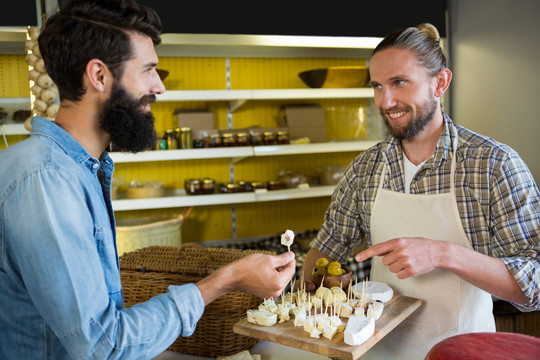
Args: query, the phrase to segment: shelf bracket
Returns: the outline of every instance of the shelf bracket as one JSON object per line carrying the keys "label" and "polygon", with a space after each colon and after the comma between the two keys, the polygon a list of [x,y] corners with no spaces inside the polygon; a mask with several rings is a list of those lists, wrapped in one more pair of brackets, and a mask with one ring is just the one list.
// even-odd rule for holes
{"label": "shelf bracket", "polygon": [[247,99],[241,99],[239,100],[232,100],[230,103],[230,111],[233,112],[234,112],[243,105],[247,102]]}

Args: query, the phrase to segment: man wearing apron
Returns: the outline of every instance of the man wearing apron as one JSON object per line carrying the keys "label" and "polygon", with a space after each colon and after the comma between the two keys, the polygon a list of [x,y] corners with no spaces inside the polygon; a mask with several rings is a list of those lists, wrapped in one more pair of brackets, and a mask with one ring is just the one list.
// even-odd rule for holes
{"label": "man wearing apron", "polygon": [[355,255],[358,262],[372,259],[371,280],[389,283],[395,293],[424,300],[422,306],[362,357],[362,359],[423,359],[434,344],[453,335],[461,333],[495,331],[492,309],[492,295],[511,302],[523,312],[539,309],[539,280],[540,194],[527,167],[515,152],[507,146],[454,124],[442,111],[440,100],[450,84],[451,74],[440,46],[437,29],[427,23],[417,27],[401,30],[387,36],[374,51],[370,64],[370,75],[376,104],[392,136],[357,157],[349,166],[335,191],[322,228],[312,243],[304,264],[304,273],[307,279],[318,257],[345,262],[352,250],[366,238],[369,248]]}

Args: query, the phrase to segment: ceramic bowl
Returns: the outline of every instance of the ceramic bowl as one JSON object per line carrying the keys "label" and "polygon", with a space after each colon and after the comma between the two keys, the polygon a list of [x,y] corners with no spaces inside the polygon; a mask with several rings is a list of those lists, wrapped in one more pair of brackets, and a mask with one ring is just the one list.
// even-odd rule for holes
{"label": "ceramic bowl", "polygon": [[346,88],[365,87],[368,80],[368,68],[365,66],[335,66],[327,68],[310,70],[299,73],[299,76],[306,85],[312,88]]}
{"label": "ceramic bowl", "polygon": [[[349,268],[343,267],[346,271],[346,273],[342,275],[324,275],[324,281],[323,286],[328,288],[341,286],[344,290],[348,287],[351,282],[352,277],[352,273]],[[315,271],[317,269],[313,269],[312,274],[312,281],[316,286],[318,288],[323,280],[323,275],[321,275]]]}

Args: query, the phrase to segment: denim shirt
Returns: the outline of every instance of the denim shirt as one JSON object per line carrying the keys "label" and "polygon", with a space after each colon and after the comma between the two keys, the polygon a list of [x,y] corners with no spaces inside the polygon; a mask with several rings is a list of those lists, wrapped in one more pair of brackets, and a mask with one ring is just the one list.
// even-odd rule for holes
{"label": "denim shirt", "polygon": [[55,123],[43,118],[32,118],[32,136],[0,153],[0,359],[149,359],[161,353],[180,335],[190,336],[204,310],[204,301],[196,285],[170,286],[167,293],[155,297],[144,303],[124,309],[115,236],[115,224],[110,197],[110,186],[114,165],[105,151],[99,160],[92,157],[74,138]]}

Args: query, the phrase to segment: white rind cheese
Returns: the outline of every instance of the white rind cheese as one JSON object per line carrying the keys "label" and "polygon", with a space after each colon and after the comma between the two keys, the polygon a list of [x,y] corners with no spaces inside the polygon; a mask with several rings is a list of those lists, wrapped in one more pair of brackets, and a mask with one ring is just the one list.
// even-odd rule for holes
{"label": "white rind cheese", "polygon": [[352,346],[360,345],[366,341],[373,335],[375,328],[375,321],[372,317],[354,316],[349,317],[347,326],[344,333],[344,342],[349,345]]}
{"label": "white rind cheese", "polygon": [[[365,300],[378,300],[384,303],[392,299],[393,295],[393,290],[388,284],[380,282],[372,281],[367,281],[365,287],[365,295],[364,293]],[[363,284],[359,283],[353,287],[353,291],[356,298],[361,298],[362,294]]]}

